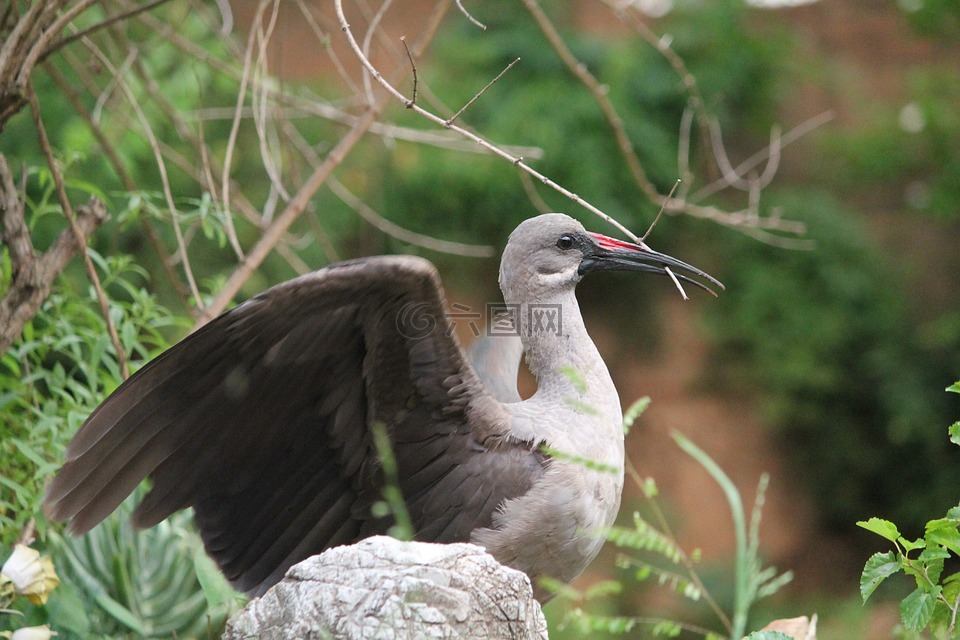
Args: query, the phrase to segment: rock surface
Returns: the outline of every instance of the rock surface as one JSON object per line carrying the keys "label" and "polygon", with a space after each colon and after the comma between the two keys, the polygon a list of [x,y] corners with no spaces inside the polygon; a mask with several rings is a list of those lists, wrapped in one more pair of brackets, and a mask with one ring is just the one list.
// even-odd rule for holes
{"label": "rock surface", "polygon": [[402,541],[380,536],[349,546],[334,548],[295,565],[278,585],[251,603],[229,622],[224,640],[280,639],[327,640],[485,639],[510,640],[547,640],[546,622],[534,597],[527,575],[501,565],[477,545],[465,544],[445,545]]}

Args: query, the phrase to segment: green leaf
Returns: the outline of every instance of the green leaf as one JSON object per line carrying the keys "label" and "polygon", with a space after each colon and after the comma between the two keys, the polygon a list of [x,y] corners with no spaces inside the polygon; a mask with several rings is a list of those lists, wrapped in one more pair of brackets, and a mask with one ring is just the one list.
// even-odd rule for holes
{"label": "green leaf", "polygon": [[585,590],[583,596],[585,600],[591,600],[600,597],[618,594],[623,591],[623,584],[616,580],[605,580],[592,585]]}
{"label": "green leaf", "polygon": [[940,544],[960,557],[960,532],[958,528],[960,521],[952,518],[942,518],[929,521],[926,526],[925,537],[928,547],[932,544]]}
{"label": "green leaf", "polygon": [[89,637],[91,628],[91,623],[85,609],[83,601],[74,585],[68,582],[61,582],[57,589],[52,592],[48,601],[45,606],[51,623],[55,629],[71,632],[81,637]]}
{"label": "green leaf", "polygon": [[960,421],[958,421],[948,427],[948,430],[950,441],[955,444],[960,445]]}
{"label": "green leaf", "polygon": [[651,401],[650,397],[643,397],[633,403],[624,414],[623,423],[624,435],[628,434],[634,423],[647,408]]}
{"label": "green leaf", "polygon": [[895,543],[901,536],[896,526],[890,521],[874,517],[866,521],[858,521],[856,524],[861,527]]}
{"label": "green leaf", "polygon": [[946,391],[960,394],[960,381],[958,381],[946,388]]}
{"label": "green leaf", "polygon": [[933,614],[936,603],[936,598],[942,588],[938,586],[929,593],[919,588],[906,597],[901,603],[900,610],[902,624],[909,630],[919,632],[926,628]]}
{"label": "green leaf", "polygon": [[138,635],[146,637],[148,633],[141,620],[132,612],[105,593],[95,594],[94,601],[117,622],[125,626]]}
{"label": "green leaf", "polygon": [[924,549],[917,558],[920,562],[928,563],[937,560],[944,560],[950,557],[950,554],[942,547],[938,545],[933,545]]}
{"label": "green leaf", "polygon": [[207,603],[208,609],[213,609],[237,598],[238,594],[230,585],[219,570],[214,562],[206,553],[202,547],[198,545],[193,558],[194,569]]}
{"label": "green leaf", "polygon": [[883,580],[900,570],[900,564],[893,551],[885,553],[875,553],[868,559],[863,570],[860,581],[860,590],[863,601],[865,602],[875,590]]}
{"label": "green leaf", "polygon": [[681,625],[671,620],[662,620],[655,623],[651,628],[651,632],[654,637],[662,637],[671,638],[678,637],[682,631]]}
{"label": "green leaf", "polygon": [[659,491],[655,481],[653,477],[648,477],[643,480],[642,488],[641,486],[644,496],[651,499],[656,497],[659,495]]}
{"label": "green leaf", "polygon": [[918,549],[922,549],[926,547],[926,542],[922,539],[918,539],[914,541],[911,541],[902,536],[896,541],[904,548],[906,552],[912,551]]}

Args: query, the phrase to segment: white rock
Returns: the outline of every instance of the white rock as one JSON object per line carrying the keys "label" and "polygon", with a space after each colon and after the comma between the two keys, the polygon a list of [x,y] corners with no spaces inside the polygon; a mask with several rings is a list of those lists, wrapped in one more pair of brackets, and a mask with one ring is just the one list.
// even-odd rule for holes
{"label": "white rock", "polygon": [[285,578],[262,597],[254,600],[230,621],[223,640],[296,640],[418,640],[422,639],[521,640],[548,640],[546,624],[526,574],[501,565],[480,547],[469,544],[436,544],[400,541],[379,535],[354,545],[334,548],[291,567]]}

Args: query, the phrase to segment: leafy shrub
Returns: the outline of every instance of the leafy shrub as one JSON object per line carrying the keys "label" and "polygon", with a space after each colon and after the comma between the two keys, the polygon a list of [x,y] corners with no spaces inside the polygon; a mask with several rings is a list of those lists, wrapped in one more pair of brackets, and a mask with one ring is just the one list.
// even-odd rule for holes
{"label": "leafy shrub", "polygon": [[[956,638],[957,615],[960,611],[960,573],[948,567],[947,562],[960,557],[960,505],[948,510],[945,517],[928,521],[924,528],[924,537],[914,540],[904,537],[895,524],[887,520],[874,517],[856,524],[886,539],[894,545],[894,550],[885,553],[877,552],[868,559],[861,576],[860,585],[861,595],[865,603],[885,579],[900,572],[915,579],[917,588],[902,600],[900,610],[902,624],[909,638],[919,638],[921,633],[929,629],[938,638]],[[949,427],[950,441],[960,446],[960,420]],[[960,381],[947,388],[949,392],[960,393]]]}
{"label": "leafy shrub", "polygon": [[64,582],[60,591],[54,594],[48,606],[52,626],[66,638],[86,638],[93,632],[117,640],[125,638],[215,638],[221,635],[227,616],[238,602],[238,597],[203,549],[203,545],[192,527],[192,514],[186,511],[175,514],[154,527],[144,530],[135,530],[130,521],[133,506],[144,494],[138,490],[117,511],[83,537],[52,536],[52,549]]}
{"label": "leafy shrub", "polygon": [[804,220],[817,247],[812,251],[789,251],[735,238],[726,249],[722,278],[731,294],[708,308],[708,323],[715,346],[714,365],[731,387],[758,393],[771,423],[778,427],[785,453],[793,460],[796,475],[809,485],[827,522],[840,528],[871,513],[883,513],[903,523],[922,524],[925,514],[953,503],[960,461],[948,451],[938,428],[945,402],[941,395],[928,392],[946,378],[960,349],[956,342],[937,352],[926,348],[917,337],[906,302],[908,297],[893,265],[868,243],[867,234],[835,201],[808,193],[782,197],[782,203],[791,217]]}
{"label": "leafy shrub", "polygon": [[[50,296],[32,322],[26,325],[22,338],[0,357],[0,457],[3,461],[3,471],[0,475],[0,546],[9,546],[32,519],[42,528],[45,522],[39,510],[45,481],[59,465],[67,443],[83,421],[104,396],[122,381],[119,364],[92,288],[81,284],[79,290],[70,290],[69,282],[64,282],[65,288]],[[180,323],[140,287],[145,275],[128,256],[105,258],[91,252],[111,301],[111,313],[127,358],[143,362],[169,345],[162,332]]]}

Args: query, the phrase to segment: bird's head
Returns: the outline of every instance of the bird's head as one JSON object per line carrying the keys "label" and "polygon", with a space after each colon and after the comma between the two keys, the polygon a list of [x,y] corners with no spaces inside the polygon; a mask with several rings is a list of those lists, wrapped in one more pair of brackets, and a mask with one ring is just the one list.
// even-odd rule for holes
{"label": "bird's head", "polygon": [[644,244],[635,244],[588,231],[577,221],[566,215],[558,213],[548,213],[523,221],[511,234],[502,257],[500,273],[500,284],[505,296],[518,301],[550,296],[556,292],[572,289],[588,273],[596,271],[638,271],[672,277],[679,288],[680,281],[692,284],[716,296],[711,286],[723,289],[723,285],[705,272],[670,256],[655,251]]}

